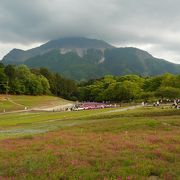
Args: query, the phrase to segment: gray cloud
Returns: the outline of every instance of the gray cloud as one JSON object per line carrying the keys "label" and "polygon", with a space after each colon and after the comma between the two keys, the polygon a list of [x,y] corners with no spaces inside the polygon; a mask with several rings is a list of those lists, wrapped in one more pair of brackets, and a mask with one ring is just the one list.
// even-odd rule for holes
{"label": "gray cloud", "polygon": [[179,8],[180,4],[180,0],[140,0],[136,1],[128,0],[98,0],[94,1],[90,0],[33,0],[29,1],[21,0],[0,0],[0,47],[4,46],[3,50],[7,45],[12,44],[12,48],[15,43],[26,47],[30,46],[34,43],[44,42],[56,38],[70,36],[80,36],[91,37],[105,40],[113,44],[121,46],[131,46],[135,45],[149,51],[157,56],[162,55],[162,57],[175,62],[180,63],[180,53],[179,49],[180,31],[180,13]]}

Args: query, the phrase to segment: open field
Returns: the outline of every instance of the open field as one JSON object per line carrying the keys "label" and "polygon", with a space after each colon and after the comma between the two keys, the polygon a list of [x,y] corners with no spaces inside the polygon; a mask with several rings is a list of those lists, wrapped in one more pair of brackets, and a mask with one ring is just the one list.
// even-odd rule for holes
{"label": "open field", "polygon": [[151,179],[180,179],[180,110],[148,107],[140,108],[124,111],[120,109],[104,109],[87,111],[50,113],[46,112],[36,113],[31,112],[8,114],[0,114],[0,179],[84,179]]}
{"label": "open field", "polygon": [[30,109],[35,108],[43,108],[50,107],[67,104],[68,103],[70,103],[70,101],[60,98],[52,96],[34,96],[18,95],[20,96],[14,95],[7,95],[9,96],[4,95],[0,95],[0,112],[3,112],[4,110],[7,112],[9,111],[24,110],[26,106],[27,107]]}

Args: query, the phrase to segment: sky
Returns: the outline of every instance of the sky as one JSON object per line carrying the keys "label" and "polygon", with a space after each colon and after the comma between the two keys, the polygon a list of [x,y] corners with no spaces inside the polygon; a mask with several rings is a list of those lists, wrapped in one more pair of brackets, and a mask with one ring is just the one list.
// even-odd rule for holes
{"label": "sky", "polygon": [[165,59],[172,62],[180,64],[180,13],[179,9],[180,5],[180,0],[95,0],[97,1],[89,0],[33,0],[29,1],[21,0],[0,0],[0,59],[13,48],[28,49],[41,45],[41,44],[53,39],[67,37],[84,37],[95,38],[107,41],[109,43],[118,47],[136,47],[147,51],[156,57]]}

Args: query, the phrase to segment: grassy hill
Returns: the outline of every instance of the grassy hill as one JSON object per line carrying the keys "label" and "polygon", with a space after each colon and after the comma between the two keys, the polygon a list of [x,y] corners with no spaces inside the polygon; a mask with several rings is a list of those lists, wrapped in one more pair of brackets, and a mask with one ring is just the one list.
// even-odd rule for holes
{"label": "grassy hill", "polygon": [[7,111],[24,110],[26,106],[29,109],[34,108],[39,107],[37,108],[44,107],[51,107],[55,106],[62,105],[69,103],[70,101],[57,97],[51,96],[36,96],[16,95],[7,95],[9,96],[4,95],[0,95],[0,112],[4,112],[4,109],[7,113]]}

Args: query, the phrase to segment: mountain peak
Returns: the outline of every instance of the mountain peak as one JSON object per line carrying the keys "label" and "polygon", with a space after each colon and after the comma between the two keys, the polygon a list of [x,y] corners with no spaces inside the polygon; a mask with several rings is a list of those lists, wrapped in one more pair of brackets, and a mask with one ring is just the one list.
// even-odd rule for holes
{"label": "mountain peak", "polygon": [[96,49],[98,48],[100,49],[113,48],[113,46],[102,40],[93,39],[82,37],[64,37],[66,38],[61,38],[53,40],[50,41],[43,45],[41,46],[44,48],[54,48],[83,48],[88,49],[92,48]]}
{"label": "mountain peak", "polygon": [[20,53],[25,51],[20,49],[15,48],[13,49],[8,53],[14,54],[12,53]]}
{"label": "mountain peak", "polygon": [[8,64],[10,63],[17,64],[24,62],[28,59],[32,57],[34,57],[38,55],[41,55],[50,51],[54,49],[104,49],[102,50],[107,49],[114,48],[114,47],[106,42],[101,40],[93,39],[82,37],[64,37],[66,38],[61,38],[53,40],[51,40],[44,44],[38,47],[25,51],[18,49],[14,49],[9,52],[2,60],[3,63]]}
{"label": "mountain peak", "polygon": [[13,49],[6,55],[4,57],[2,60],[3,64],[5,62],[6,64],[5,60],[8,59],[8,63],[11,64],[15,64],[17,63],[13,61],[16,59],[21,59],[23,54],[24,54],[25,51],[20,49],[15,48]]}

